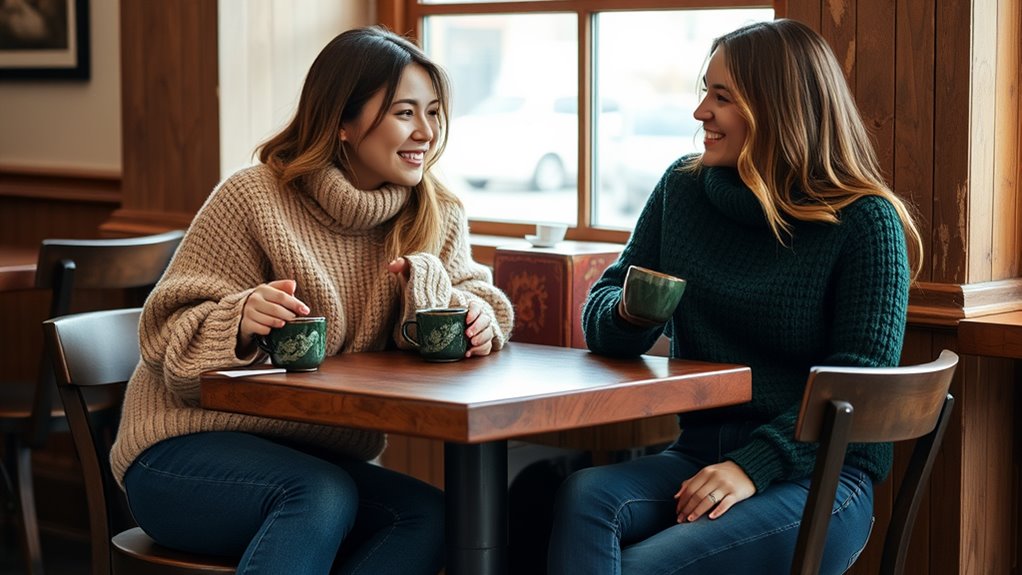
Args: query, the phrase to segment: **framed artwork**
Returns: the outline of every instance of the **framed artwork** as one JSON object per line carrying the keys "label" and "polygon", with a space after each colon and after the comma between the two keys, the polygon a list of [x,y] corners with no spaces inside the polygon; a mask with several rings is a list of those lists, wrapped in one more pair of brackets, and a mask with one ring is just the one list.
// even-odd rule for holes
{"label": "framed artwork", "polygon": [[57,79],[88,80],[90,73],[88,0],[0,0],[0,80],[13,79]]}

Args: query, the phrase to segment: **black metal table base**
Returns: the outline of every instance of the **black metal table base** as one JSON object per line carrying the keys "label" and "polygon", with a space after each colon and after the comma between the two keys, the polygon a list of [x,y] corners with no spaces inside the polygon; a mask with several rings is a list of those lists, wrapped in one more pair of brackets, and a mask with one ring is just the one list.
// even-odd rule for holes
{"label": "black metal table base", "polygon": [[445,443],[444,473],[446,516],[446,574],[451,575],[507,575],[508,569],[507,483],[508,479],[507,460],[507,441],[502,440],[477,444]]}

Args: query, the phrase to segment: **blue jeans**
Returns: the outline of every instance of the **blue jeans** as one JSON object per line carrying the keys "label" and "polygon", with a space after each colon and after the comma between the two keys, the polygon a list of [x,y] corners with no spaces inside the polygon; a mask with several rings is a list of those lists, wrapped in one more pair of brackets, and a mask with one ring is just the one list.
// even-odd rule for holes
{"label": "blue jeans", "polygon": [[[707,465],[723,461],[721,456],[746,440],[753,426],[714,426],[685,431],[676,443],[661,453],[614,465],[584,469],[569,477],[558,492],[548,558],[549,575],[584,574],[588,575],[619,574],[664,575],[672,574],[731,575],[746,573],[788,575],[802,514],[809,487],[809,479],[779,482],[737,504],[719,518],[711,520],[705,515],[691,523],[677,524],[674,495],[682,482]],[[847,570],[865,546],[872,527],[873,484],[867,474],[848,465],[843,469],[831,518],[821,573],[840,574]]]}
{"label": "blue jeans", "polygon": [[163,440],[140,455],[127,471],[125,485],[132,514],[140,527],[158,543],[171,548],[195,553],[240,556],[238,575],[273,574],[436,574],[443,565],[444,541],[444,507],[442,493],[430,485],[369,463],[348,459],[312,448],[290,445],[249,434],[232,432],[207,432]]}

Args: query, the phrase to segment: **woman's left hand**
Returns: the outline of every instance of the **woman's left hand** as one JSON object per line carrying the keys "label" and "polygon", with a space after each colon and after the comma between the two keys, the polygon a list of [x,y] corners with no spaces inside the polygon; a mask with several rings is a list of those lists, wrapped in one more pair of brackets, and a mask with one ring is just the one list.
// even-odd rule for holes
{"label": "woman's left hand", "polygon": [[406,281],[409,279],[411,266],[409,261],[403,257],[399,257],[388,263],[388,271],[398,276],[401,280]]}
{"label": "woman's left hand", "polygon": [[488,355],[491,351],[492,347],[492,339],[494,335],[489,316],[483,312],[483,306],[474,300],[469,302],[466,320],[466,329],[465,334],[469,341],[469,348],[466,353],[466,357],[472,357],[473,355],[482,356]]}
{"label": "woman's left hand", "polygon": [[725,513],[735,504],[750,497],[756,493],[755,485],[740,466],[731,460],[705,467],[693,476],[682,483],[679,491],[675,494],[677,519],[678,523],[692,522],[708,512],[709,519],[716,519]]}

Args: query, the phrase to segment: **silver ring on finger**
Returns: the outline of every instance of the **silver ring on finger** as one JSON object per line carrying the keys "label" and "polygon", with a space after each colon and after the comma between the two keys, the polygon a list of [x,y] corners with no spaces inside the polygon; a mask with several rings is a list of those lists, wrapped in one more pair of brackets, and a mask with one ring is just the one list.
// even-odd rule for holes
{"label": "silver ring on finger", "polygon": [[719,501],[719,499],[715,496],[714,492],[711,492],[705,497],[710,500],[713,505],[716,505]]}

